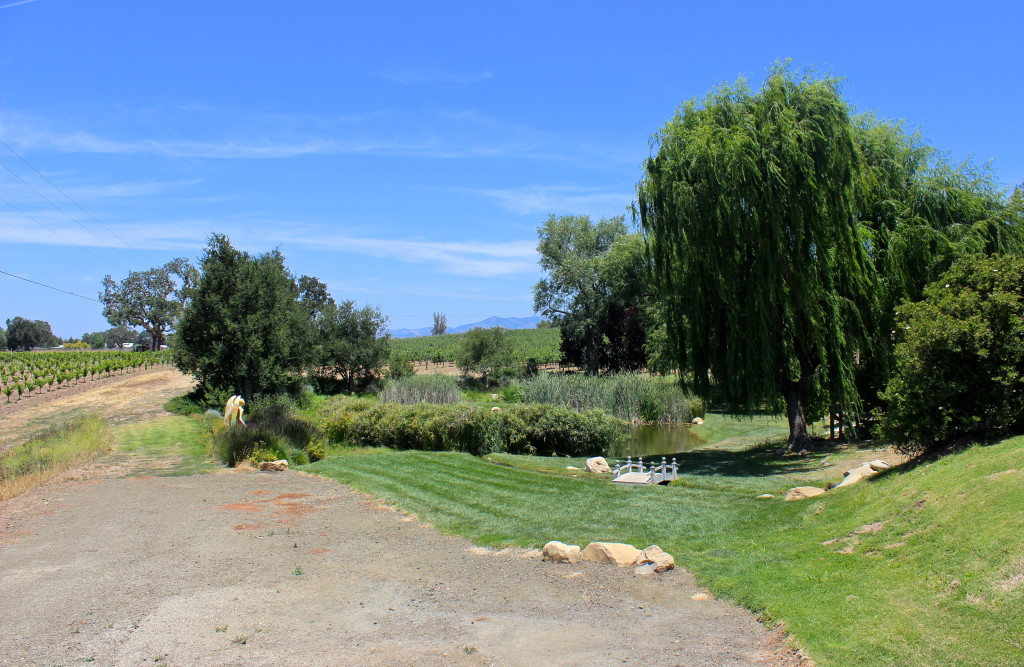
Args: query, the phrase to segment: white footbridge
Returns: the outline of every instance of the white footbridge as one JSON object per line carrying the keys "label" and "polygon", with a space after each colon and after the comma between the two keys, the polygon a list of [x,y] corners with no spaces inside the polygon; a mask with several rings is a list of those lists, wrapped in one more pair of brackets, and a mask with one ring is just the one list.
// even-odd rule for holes
{"label": "white footbridge", "polygon": [[664,456],[658,465],[645,465],[641,456],[635,463],[629,456],[625,463],[621,463],[613,469],[614,478],[613,482],[623,484],[662,484],[678,479],[678,467],[675,457],[669,464]]}

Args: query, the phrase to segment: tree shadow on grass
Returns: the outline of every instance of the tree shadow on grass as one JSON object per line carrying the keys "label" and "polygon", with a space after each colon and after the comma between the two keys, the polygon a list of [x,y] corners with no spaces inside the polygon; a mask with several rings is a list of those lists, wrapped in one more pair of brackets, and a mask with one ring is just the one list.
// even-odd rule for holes
{"label": "tree shadow on grass", "polygon": [[739,451],[720,450],[711,448],[686,452],[675,456],[682,473],[693,475],[708,476],[743,477],[765,477],[813,472],[822,468],[824,460],[830,455],[830,450],[815,451],[805,456],[775,454],[772,448],[756,448]]}

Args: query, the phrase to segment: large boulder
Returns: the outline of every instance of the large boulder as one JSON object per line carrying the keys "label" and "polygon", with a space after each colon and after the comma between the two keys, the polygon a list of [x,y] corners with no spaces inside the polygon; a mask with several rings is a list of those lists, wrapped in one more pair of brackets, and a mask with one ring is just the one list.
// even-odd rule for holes
{"label": "large boulder", "polygon": [[805,486],[801,487],[795,487],[790,489],[785,496],[785,501],[801,500],[817,496],[825,493],[825,490],[817,487]]}
{"label": "large boulder", "polygon": [[888,469],[892,467],[889,463],[885,461],[880,459],[876,459],[871,461],[866,464],[867,465],[877,472],[881,472]]}
{"label": "large boulder", "polygon": [[610,563],[620,567],[626,567],[636,564],[640,555],[640,551],[631,545],[619,543],[612,543],[597,542],[589,544],[580,554],[582,560],[604,563]]}
{"label": "large boulder", "polygon": [[594,457],[587,460],[585,468],[586,472],[593,473],[609,473],[613,471],[604,457]]}
{"label": "large boulder", "polygon": [[288,464],[287,460],[278,460],[276,461],[265,461],[259,463],[259,471],[288,471]]}
{"label": "large boulder", "polygon": [[674,557],[669,554],[656,545],[652,545],[641,551],[636,564],[641,566],[650,564],[654,565],[653,572],[662,573],[675,568],[675,564]]}
{"label": "large boulder", "polygon": [[542,560],[558,563],[579,563],[581,551],[579,546],[575,545],[567,545],[558,541],[551,541],[543,547],[542,556]]}

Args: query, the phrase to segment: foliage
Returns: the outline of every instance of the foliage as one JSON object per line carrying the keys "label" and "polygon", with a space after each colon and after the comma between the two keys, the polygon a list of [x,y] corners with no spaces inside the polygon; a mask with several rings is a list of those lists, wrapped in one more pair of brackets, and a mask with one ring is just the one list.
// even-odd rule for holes
{"label": "foliage", "polygon": [[784,65],[775,67],[759,91],[752,92],[743,81],[719,87],[702,100],[688,100],[654,138],[657,154],[645,162],[645,175],[638,187],[639,213],[654,260],[654,271],[668,327],[669,346],[680,370],[691,374],[696,392],[706,398],[714,393],[734,409],[755,410],[785,396],[792,448],[802,447],[807,437],[806,409],[819,410],[824,402],[855,405],[854,358],[869,342],[864,320],[872,301],[874,276],[857,221],[857,191],[863,168],[849,106],[841,99],[837,79],[797,76]]}
{"label": "foliage", "polygon": [[20,317],[15,317],[7,320],[6,343],[7,349],[27,351],[34,347],[52,347],[60,344],[58,339],[53,333],[49,323],[41,320],[30,320]]}
{"label": "foliage", "polygon": [[10,403],[10,396],[17,392],[20,401],[23,393],[30,395],[32,391],[52,391],[90,381],[170,362],[170,356],[166,351],[140,353],[123,351],[105,352],[63,350],[50,352],[20,352],[0,353],[0,389]]}
{"label": "foliage", "polygon": [[366,389],[371,382],[381,377],[391,356],[390,335],[387,331],[388,318],[379,308],[370,306],[357,308],[353,301],[345,301],[340,304],[329,304],[315,324],[319,345],[313,372],[322,389],[327,389],[338,380],[348,392]]}
{"label": "foliage", "polygon": [[431,332],[431,335],[444,335],[447,331],[447,314],[435,312],[433,315],[433,324]]}
{"label": "foliage", "polygon": [[894,313],[901,302],[921,300],[925,286],[938,279],[956,258],[971,254],[1020,253],[1024,248],[1024,212],[1016,195],[1008,198],[989,169],[971,163],[951,164],[921,140],[919,134],[906,132],[902,124],[883,121],[868,113],[855,119],[855,128],[865,167],[861,181],[860,219],[868,253],[878,275],[875,306],[869,316],[874,342],[863,350],[858,371],[859,391],[870,407],[876,395],[887,384],[892,365]]}
{"label": "foliage", "polygon": [[167,333],[181,314],[188,288],[194,283],[197,277],[196,269],[185,258],[177,258],[163,266],[140,272],[132,272],[119,284],[109,274],[105,277],[100,298],[104,305],[103,316],[114,326],[139,326],[149,334],[151,349],[156,351],[164,344]]}
{"label": "foliage", "polygon": [[419,403],[449,404],[459,402],[461,398],[457,381],[454,377],[443,375],[422,375],[406,377],[398,380],[388,380],[379,395],[380,401],[409,405]]}
{"label": "foliage", "polygon": [[299,291],[295,281],[285,267],[283,255],[276,250],[255,257],[232,247],[226,236],[212,234],[201,262],[202,273],[194,287],[185,288],[187,303],[182,314],[174,344],[175,363],[182,372],[191,373],[202,386],[231,389],[248,400],[256,393],[276,390],[292,384],[308,358],[309,312],[298,303]]}
{"label": "foliage", "polygon": [[309,421],[299,418],[289,400],[280,396],[266,396],[253,402],[251,413],[246,426],[236,425],[216,429],[212,439],[213,453],[221,460],[230,465],[235,465],[244,460],[254,461],[286,459],[293,464],[308,464],[309,458],[305,451],[321,434]]}
{"label": "foliage", "polygon": [[85,341],[75,341],[77,342],[65,343],[63,348],[67,350],[86,349],[90,349],[91,346]]}
{"label": "foliage", "polygon": [[463,451],[478,455],[494,452],[531,453],[583,456],[611,451],[623,443],[626,427],[602,411],[593,410],[578,412],[557,406],[533,405],[512,405],[497,411],[465,404],[437,405],[422,403],[408,406],[336,397],[319,412],[318,424],[332,441],[352,446],[383,447],[445,451]]}
{"label": "foliage", "polygon": [[507,329],[500,327],[487,328],[476,328],[468,332],[461,342],[456,361],[459,368],[465,373],[472,371],[481,374],[486,386],[493,376],[509,372],[514,364],[515,358],[512,352],[512,342]]}
{"label": "foliage", "polygon": [[923,301],[900,305],[896,323],[895,370],[883,395],[886,405],[882,427],[882,436],[914,452],[933,448],[961,437],[990,439],[1024,427],[1024,258],[1013,256],[988,258],[974,257],[957,262],[941,279],[925,288]]}
{"label": "foliage", "polygon": [[637,235],[627,235],[622,216],[593,223],[587,216],[552,216],[538,229],[540,266],[547,275],[534,286],[534,310],[553,321],[562,329],[562,361],[581,366],[591,375],[601,369],[636,370],[644,367],[646,362],[644,351],[645,331],[650,326],[643,314],[647,278],[643,240]]}
{"label": "foliage", "polygon": [[393,349],[388,362],[387,377],[390,380],[397,380],[415,375],[415,369],[411,360]]}
{"label": "foliage", "polygon": [[97,417],[87,416],[54,429],[23,444],[12,447],[0,454],[0,502],[34,488],[59,473],[89,460],[93,460],[107,450],[111,437],[109,425]]}
{"label": "foliage", "polygon": [[533,379],[521,381],[514,385],[521,393],[520,402],[526,402],[559,405],[577,410],[590,409],[602,409],[625,421],[653,423],[686,423],[698,416],[704,417],[704,408],[701,400],[684,392],[677,383],[636,373],[625,373],[598,377],[566,374],[543,374]]}
{"label": "foliage", "polygon": [[[510,329],[506,334],[516,367],[525,366],[528,360],[533,359],[539,364],[548,364],[557,363],[560,358],[560,331],[556,328],[547,327],[531,329]],[[467,333],[397,339],[392,339],[392,348],[405,359],[435,363],[454,362]]]}

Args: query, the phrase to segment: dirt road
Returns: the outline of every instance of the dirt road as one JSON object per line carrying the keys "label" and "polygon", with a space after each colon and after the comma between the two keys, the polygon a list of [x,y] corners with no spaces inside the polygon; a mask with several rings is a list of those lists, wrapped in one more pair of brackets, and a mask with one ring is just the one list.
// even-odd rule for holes
{"label": "dirt road", "polygon": [[493,553],[440,533],[329,480],[296,472],[262,473],[225,470],[212,474],[183,477],[102,478],[50,484],[0,505],[0,665],[93,663],[101,665],[599,665],[776,665],[791,660],[780,641],[740,608],[709,598],[683,570],[655,577],[635,577],[630,570],[588,563],[574,566],[547,564],[518,550]]}
{"label": "dirt road", "polygon": [[75,386],[37,394],[9,404],[0,402],[0,450],[25,441],[33,434],[81,414],[94,413],[114,423],[143,420],[161,414],[166,414],[162,406],[167,400],[191,391],[194,384],[192,378],[172,368],[159,367],[95,381],[83,382]]}

